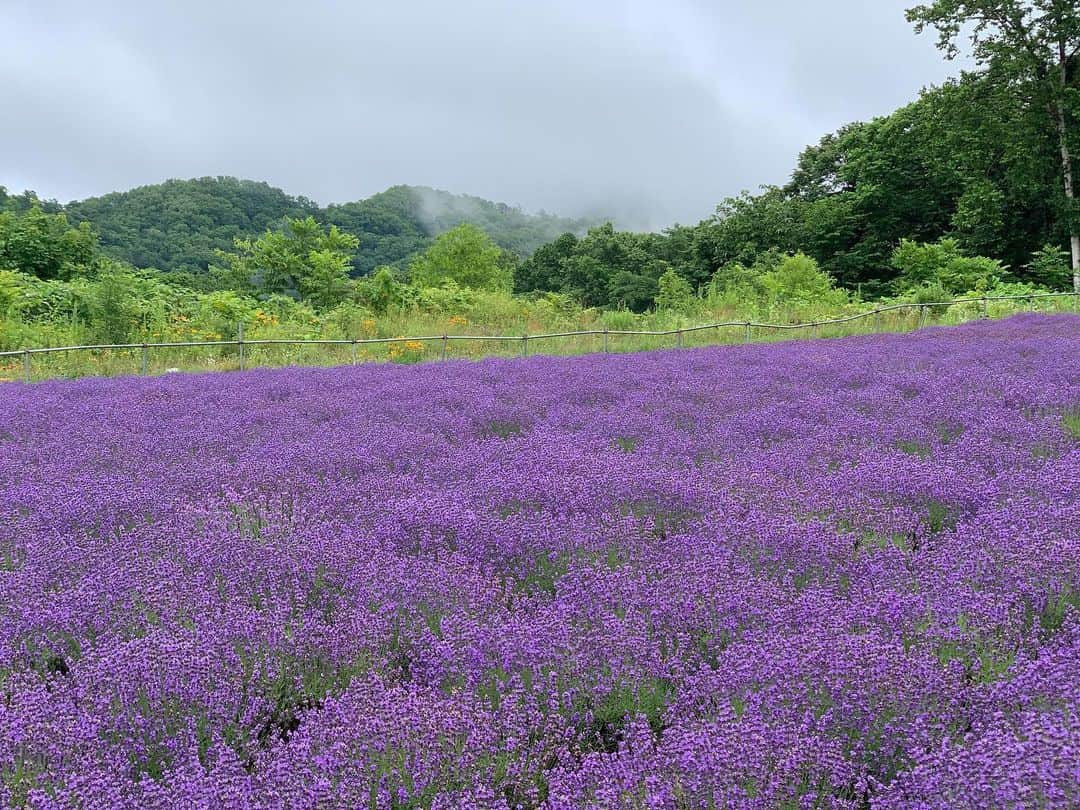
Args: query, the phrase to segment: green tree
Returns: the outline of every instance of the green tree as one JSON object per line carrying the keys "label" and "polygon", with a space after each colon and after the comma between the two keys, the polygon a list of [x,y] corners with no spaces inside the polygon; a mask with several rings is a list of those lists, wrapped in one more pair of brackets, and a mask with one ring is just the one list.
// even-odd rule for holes
{"label": "green tree", "polygon": [[283,230],[269,230],[257,239],[237,238],[234,252],[217,251],[217,256],[221,264],[211,268],[212,274],[224,288],[245,294],[257,293],[263,297],[282,295],[309,300],[316,307],[329,308],[345,299],[350,289],[348,270],[353,255],[358,245],[358,238],[340,231],[335,225],[325,228],[312,217],[287,221]]}
{"label": "green tree", "polygon": [[1068,285],[1071,280],[1071,274],[1069,262],[1070,257],[1068,252],[1052,244],[1047,244],[1033,254],[1029,267],[1029,272],[1033,281],[1053,289],[1061,289]]}
{"label": "green tree", "polygon": [[[602,306],[620,299],[621,295],[612,292],[611,284],[613,276],[611,268],[598,258],[578,250],[572,255],[562,260],[560,264],[560,285],[555,289],[569,294],[585,306]],[[630,271],[617,271],[625,277],[630,277],[638,275]]]}
{"label": "green tree", "polygon": [[755,195],[745,192],[736,197],[728,198],[719,204],[713,217],[701,225],[702,248],[710,258],[713,269],[732,263],[753,264],[760,253],[775,248],[787,252],[797,250],[802,240],[802,201],[778,187],[766,187],[761,194]]}
{"label": "green tree", "polygon": [[578,238],[572,233],[565,233],[553,241],[538,248],[532,255],[521,264],[514,276],[515,292],[530,292],[535,290],[560,291],[565,287],[564,280],[563,263],[575,255],[578,247]]}
{"label": "green tree", "polygon": [[575,246],[573,255],[561,263],[562,282],[558,290],[573,295],[585,306],[624,306],[634,311],[644,311],[654,302],[657,291],[657,280],[666,267],[656,256],[660,237],[652,234],[640,234],[616,231],[610,222],[601,226],[591,229]]}
{"label": "green tree", "polygon": [[895,285],[900,292],[912,292],[922,288],[942,290],[950,295],[958,295],[969,291],[984,290],[1002,277],[1005,272],[999,261],[982,257],[964,257],[956,240],[944,239],[937,243],[923,244],[904,239],[893,254],[892,264],[900,272]]}
{"label": "green tree", "polygon": [[782,305],[824,303],[835,297],[836,291],[831,277],[821,269],[813,258],[801,253],[797,253],[791,256],[784,257],[775,267],[761,276],[761,284],[772,300]]}
{"label": "green tree", "polygon": [[11,211],[0,212],[0,268],[16,270],[43,279],[67,279],[77,275],[91,273],[96,269],[98,239],[86,222],[73,229],[63,213],[46,213],[38,204],[23,213]]}
{"label": "green tree", "polygon": [[1072,144],[1077,103],[1078,61],[1080,54],[1080,8],[1074,0],[936,0],[908,9],[907,17],[919,33],[931,26],[940,34],[938,44],[949,60],[960,54],[959,38],[970,33],[971,54],[993,80],[1022,89],[1024,101],[1033,109],[1044,111],[1056,132],[1061,186],[1065,197],[1064,217],[1071,247],[1074,291],[1080,292],[1080,219],[1076,207],[1072,162]]}
{"label": "green tree", "polygon": [[689,282],[673,269],[669,267],[660,277],[658,281],[658,293],[656,299],[657,309],[678,312],[685,312],[689,307],[693,299],[694,294]]}
{"label": "green tree", "polygon": [[310,252],[299,278],[299,288],[302,298],[308,301],[317,309],[329,309],[345,300],[351,288],[349,256],[344,253],[325,248]]}
{"label": "green tree", "polygon": [[512,288],[513,280],[500,249],[488,235],[474,225],[463,223],[437,237],[428,249],[414,259],[409,268],[410,277],[413,282],[421,286],[436,286],[447,280],[452,280],[461,286],[467,288],[509,292]]}
{"label": "green tree", "polygon": [[918,100],[885,117],[845,127],[805,150],[786,192],[805,201],[799,216],[799,246],[846,286],[860,285],[871,295],[885,293],[893,272],[889,255],[902,238],[929,243],[944,237],[956,238],[966,253],[996,257],[1017,268],[1025,267],[1033,251],[1048,241],[1068,244],[1058,200],[1062,198],[1055,160],[1054,131],[1046,114],[1019,99],[1024,84],[1002,82],[984,72],[970,73],[923,92]]}
{"label": "green tree", "polygon": [[644,274],[621,270],[613,274],[608,281],[607,298],[610,305],[618,307],[624,307],[632,312],[644,312],[653,304],[658,292],[658,284],[655,278]]}

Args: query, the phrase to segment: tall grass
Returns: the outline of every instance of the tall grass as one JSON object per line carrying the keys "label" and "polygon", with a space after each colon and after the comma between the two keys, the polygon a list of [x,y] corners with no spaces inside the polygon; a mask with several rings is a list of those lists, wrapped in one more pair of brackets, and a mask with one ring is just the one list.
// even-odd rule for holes
{"label": "tall grass", "polygon": [[[244,321],[244,341],[326,339],[356,341],[395,338],[429,338],[397,342],[332,345],[244,345],[244,367],[327,366],[373,362],[415,363],[443,358],[456,358],[538,354],[567,355],[600,352],[632,352],[668,348],[740,343],[747,341],[747,320],[799,328],[750,327],[749,339],[754,342],[773,342],[885,332],[908,332],[923,326],[957,324],[982,317],[981,304],[974,302],[936,308],[892,310],[837,324],[815,322],[875,311],[875,303],[849,303],[842,306],[756,307],[749,311],[727,304],[697,298],[687,312],[662,311],[639,314],[554,305],[550,302],[486,293],[454,315],[396,308],[377,315],[358,307],[343,306],[322,315],[283,320],[260,311]],[[140,374],[144,352],[139,348],[71,351],[31,355],[31,379]],[[237,345],[149,348],[146,354],[146,372],[236,370],[241,364]],[[81,345],[101,342],[99,336],[85,324],[75,321],[23,322],[11,319],[0,325],[5,345],[12,348]],[[221,323],[200,323],[163,311],[129,332],[129,343],[237,339],[239,329]],[[1024,311],[1056,312],[1076,310],[1077,299],[1067,296],[1026,301],[990,301],[986,315],[995,319]],[[0,381],[24,378],[23,357],[0,357]],[[679,330],[715,322],[734,322],[738,324],[671,335],[626,335],[618,332]],[[609,333],[542,338],[537,335],[592,330]],[[485,340],[453,340],[463,336],[492,336]]]}

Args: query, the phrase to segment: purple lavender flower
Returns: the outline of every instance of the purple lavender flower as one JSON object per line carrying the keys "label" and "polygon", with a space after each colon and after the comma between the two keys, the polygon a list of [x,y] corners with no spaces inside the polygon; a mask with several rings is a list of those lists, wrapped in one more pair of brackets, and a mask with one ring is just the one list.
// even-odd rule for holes
{"label": "purple lavender flower", "polygon": [[905,335],[627,355],[272,371],[0,386],[0,807],[142,807],[602,808],[1075,806],[1080,804],[1080,440],[1071,427],[1080,408],[1080,318],[1027,316]]}

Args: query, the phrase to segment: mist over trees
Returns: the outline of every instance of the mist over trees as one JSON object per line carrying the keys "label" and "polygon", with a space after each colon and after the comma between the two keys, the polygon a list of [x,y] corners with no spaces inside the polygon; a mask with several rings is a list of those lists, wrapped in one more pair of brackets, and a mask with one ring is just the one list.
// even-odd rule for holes
{"label": "mist over trees", "polygon": [[982,257],[982,282],[1024,282],[1054,289],[1080,288],[1080,219],[1072,172],[1080,110],[1080,9],[1066,0],[971,2],[943,0],[911,9],[907,16],[917,29],[935,28],[947,58],[961,53],[961,37],[968,34],[978,69],[922,92],[918,99],[889,115],[844,126],[801,152],[789,183],[724,199],[710,218],[694,226],[675,226],[658,235],[625,234],[593,228],[583,240],[566,235],[535,252],[522,266],[515,281],[518,291],[553,289],[579,297],[585,304],[643,309],[654,303],[659,278],[670,267],[699,291],[711,281],[770,270],[770,253],[805,253],[841,286],[869,298],[913,290],[908,269],[914,244],[931,244],[924,253],[938,262],[931,273],[923,261],[923,286],[955,294],[966,288],[958,284],[957,265]]}
{"label": "mist over trees", "polygon": [[[504,204],[422,187],[396,186],[363,200],[322,207],[303,196],[295,197],[265,183],[228,177],[207,177],[188,180],[174,180],[61,205],[49,201],[49,211],[64,211],[72,223],[92,222],[106,255],[134,266],[191,273],[205,273],[219,250],[229,250],[237,238],[254,238],[268,228],[276,228],[289,219],[312,217],[361,239],[352,261],[353,275],[367,275],[384,264],[405,269],[413,257],[427,248],[436,236],[466,222],[482,228],[501,247],[524,257],[541,245],[567,231],[583,232],[591,222],[543,214],[533,215]],[[24,211],[33,204],[33,195],[25,194],[10,199]]]}

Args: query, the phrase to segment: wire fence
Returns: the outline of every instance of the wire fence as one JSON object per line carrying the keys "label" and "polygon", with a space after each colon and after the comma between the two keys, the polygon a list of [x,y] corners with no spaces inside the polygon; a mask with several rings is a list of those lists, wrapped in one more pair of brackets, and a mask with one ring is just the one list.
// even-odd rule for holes
{"label": "wire fence", "polygon": [[357,364],[359,346],[413,343],[427,344],[434,343],[440,347],[439,360],[446,360],[450,341],[500,341],[519,344],[521,356],[528,356],[530,342],[557,339],[592,337],[602,337],[602,351],[608,352],[611,338],[623,336],[674,337],[676,347],[682,347],[686,336],[713,330],[732,329],[743,330],[743,342],[752,342],[753,330],[810,330],[813,338],[819,337],[821,328],[869,319],[874,321],[874,332],[881,331],[881,316],[886,313],[903,310],[919,310],[918,327],[927,326],[928,314],[960,304],[979,304],[978,318],[988,318],[988,303],[1002,301],[1026,301],[1072,297],[1080,307],[1080,292],[1058,292],[961,298],[940,302],[906,303],[890,305],[843,317],[799,323],[768,323],[752,321],[726,321],[665,330],[621,330],[599,329],[516,335],[459,335],[447,334],[423,336],[343,339],[325,338],[299,339],[243,339],[243,325],[239,326],[237,338],[230,340],[148,342],[136,343],[75,345],[55,347],[37,347],[0,351],[0,358],[22,357],[24,381],[30,382],[32,378],[32,356],[69,352],[119,350],[136,350],[140,352],[139,373],[145,375],[149,373],[151,350],[174,348],[190,348],[236,346],[239,370],[245,369],[247,349],[259,346],[285,345],[300,346],[346,346],[351,348],[351,364]]}

